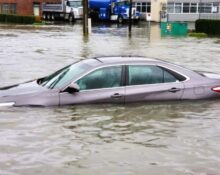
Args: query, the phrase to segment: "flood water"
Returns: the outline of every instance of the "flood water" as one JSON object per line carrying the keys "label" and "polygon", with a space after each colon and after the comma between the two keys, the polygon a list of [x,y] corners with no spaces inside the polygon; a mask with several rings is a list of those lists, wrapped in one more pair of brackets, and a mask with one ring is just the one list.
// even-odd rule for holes
{"label": "flood water", "polygon": [[[5,107],[0,107],[0,175],[37,175],[41,174],[66,175],[117,175],[131,175],[135,174],[142,175],[148,174],[153,175],[167,174],[172,175],[217,175],[220,171],[220,100],[172,102],[120,105],[94,105],[38,108],[31,108],[23,107],[19,108]],[[193,69],[220,72],[220,39],[216,38],[200,39],[188,37],[180,37],[176,38],[170,37],[160,38],[160,27],[156,24],[143,23],[133,26],[132,34],[129,38],[127,26],[121,26],[105,24],[93,26],[91,35],[87,37],[82,36],[82,26],[79,22],[74,25],[62,24],[38,26],[12,26],[0,25],[0,87],[44,76],[78,59],[85,59],[93,56],[118,55],[138,55],[163,59]]]}

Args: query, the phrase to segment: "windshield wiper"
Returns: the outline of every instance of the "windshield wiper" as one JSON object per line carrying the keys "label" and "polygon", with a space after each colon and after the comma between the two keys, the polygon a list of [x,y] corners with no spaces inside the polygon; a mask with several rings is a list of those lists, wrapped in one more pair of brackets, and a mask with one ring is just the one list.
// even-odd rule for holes
{"label": "windshield wiper", "polygon": [[66,74],[69,70],[68,68],[67,70],[60,75],[48,88],[53,89],[56,85]]}

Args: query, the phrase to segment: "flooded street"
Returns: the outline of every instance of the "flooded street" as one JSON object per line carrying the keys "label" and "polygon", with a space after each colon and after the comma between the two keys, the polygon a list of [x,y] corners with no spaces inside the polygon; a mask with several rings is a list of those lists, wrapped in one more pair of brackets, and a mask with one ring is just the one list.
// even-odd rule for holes
{"label": "flooded street", "polygon": [[[37,175],[41,174],[66,175],[117,175],[143,175],[147,174],[154,175],[168,174],[173,175],[218,175],[220,170],[220,100],[207,100],[205,101],[195,101],[154,103],[121,105],[92,105],[57,107],[39,108],[31,108],[23,107],[19,108],[5,107],[0,107],[0,175]],[[82,36],[82,26],[79,22],[74,25],[66,25],[22,26],[12,26],[0,25],[0,86],[4,86],[22,82],[47,75],[79,59],[83,59],[95,56],[124,55],[137,55],[158,58],[169,61],[194,70],[201,70],[212,71],[220,73],[220,38],[199,39],[188,37],[180,37],[176,38],[170,37],[160,38],[160,27],[156,24],[148,24],[143,22],[132,27],[132,34],[129,38],[128,27],[106,24],[93,26],[91,35],[87,37]]]}

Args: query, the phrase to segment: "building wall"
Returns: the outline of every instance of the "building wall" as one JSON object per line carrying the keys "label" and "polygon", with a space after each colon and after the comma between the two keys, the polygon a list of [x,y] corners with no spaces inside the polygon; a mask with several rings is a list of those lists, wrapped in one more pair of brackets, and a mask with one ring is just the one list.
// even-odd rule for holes
{"label": "building wall", "polygon": [[151,8],[152,6],[151,11],[151,20],[156,22],[160,22],[160,13],[162,10],[163,3],[164,4],[168,3],[167,2],[167,0],[151,0]]}
{"label": "building wall", "polygon": [[[60,0],[0,0],[0,9],[3,4],[16,4],[16,14],[19,15],[34,15],[33,9],[33,5],[35,4],[39,4],[40,6],[40,13],[42,13],[41,10],[43,1],[44,2],[52,2],[50,3],[60,2]],[[1,13],[1,9],[0,11]]]}

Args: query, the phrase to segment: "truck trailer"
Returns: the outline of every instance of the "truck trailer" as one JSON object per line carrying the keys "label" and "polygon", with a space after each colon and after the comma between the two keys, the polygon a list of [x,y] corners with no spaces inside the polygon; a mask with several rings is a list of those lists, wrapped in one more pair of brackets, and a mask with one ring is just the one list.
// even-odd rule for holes
{"label": "truck trailer", "polygon": [[42,7],[43,15],[43,19],[46,20],[67,20],[71,22],[72,22],[77,19],[82,19],[83,15],[83,11],[82,0],[61,0],[61,2],[59,3],[54,3],[52,4],[48,3],[44,3]]}

